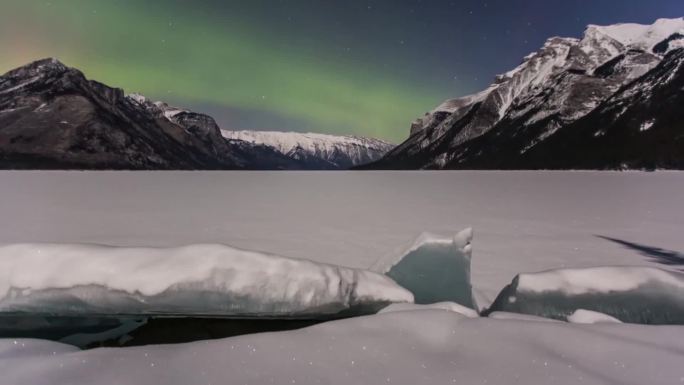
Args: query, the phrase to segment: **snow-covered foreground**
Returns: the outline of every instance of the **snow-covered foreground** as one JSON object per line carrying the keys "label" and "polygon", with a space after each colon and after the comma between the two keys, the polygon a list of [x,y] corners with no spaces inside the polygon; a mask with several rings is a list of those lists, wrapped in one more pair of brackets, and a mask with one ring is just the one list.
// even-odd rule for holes
{"label": "snow-covered foreground", "polygon": [[[376,315],[329,322],[296,331],[259,334],[185,344],[81,351],[61,343],[22,339],[0,339],[0,384],[218,384],[443,384],[447,383],[480,384],[684,384],[684,326],[655,326],[620,324],[620,309],[628,309],[627,315],[642,312],[652,298],[664,298],[667,309],[682,315],[682,263],[684,212],[678,192],[684,190],[684,173],[528,173],[468,172],[442,173],[0,173],[0,243],[37,242],[82,243],[153,247],[126,249],[89,246],[29,244],[3,247],[0,281],[11,295],[4,298],[13,306],[15,300],[54,300],[58,306],[66,302],[54,293],[76,289],[68,295],[98,304],[103,298],[81,288],[93,285],[135,294],[125,301],[158,295],[191,277],[182,292],[208,281],[219,295],[240,293],[215,275],[219,266],[251,282],[273,283],[272,274],[291,272],[274,284],[291,288],[289,300],[300,301],[304,292],[315,293],[299,304],[305,310],[319,298],[343,305],[355,296],[336,291],[333,285],[316,286],[322,276],[330,282],[371,283],[373,299],[391,292],[390,301],[403,303],[411,295],[374,272],[331,267],[330,263],[384,273],[411,290],[416,299],[461,302],[429,305],[395,303]],[[447,242],[423,235],[415,245],[406,241],[425,231],[447,234],[473,224],[477,232],[473,248],[468,231]],[[155,248],[199,243],[217,243],[322,262],[318,264],[215,246],[194,246],[172,250]],[[489,306],[503,288],[497,308],[486,318],[461,305]],[[544,312],[560,298],[567,301],[552,314]],[[252,259],[272,275],[254,274]],[[536,317],[534,313],[566,319],[571,323]],[[212,257],[227,251],[230,257],[224,262]],[[304,280],[317,289],[299,291]],[[251,304],[274,304],[263,296]],[[367,280],[344,279],[368,273]],[[160,305],[177,306],[178,295],[171,302]],[[612,301],[609,307],[593,306]]]}
{"label": "snow-covered foreground", "polygon": [[0,383],[5,384],[171,384],[407,384],[632,384],[636,385],[679,384],[684,382],[684,327],[607,324],[581,325],[565,323],[471,318],[441,309],[395,312],[331,322],[292,332],[257,334],[226,339],[174,345],[80,351],[67,345],[36,340],[0,340]]}
{"label": "snow-covered foreground", "polygon": [[628,265],[676,268],[684,252],[684,210],[680,192],[684,190],[684,173],[676,172],[350,172],[329,173],[299,172],[0,172],[0,243],[38,242],[89,243],[128,246],[178,246],[200,243],[216,243],[292,257],[358,268],[374,266],[380,256],[395,255],[408,247],[424,231],[446,235],[470,226],[476,229],[471,278],[480,304],[488,305],[517,274],[569,267]]}

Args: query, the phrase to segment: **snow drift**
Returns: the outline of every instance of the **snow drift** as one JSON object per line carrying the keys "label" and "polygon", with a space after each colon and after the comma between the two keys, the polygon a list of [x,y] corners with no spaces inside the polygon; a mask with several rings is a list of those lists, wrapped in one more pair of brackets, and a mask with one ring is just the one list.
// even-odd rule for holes
{"label": "snow drift", "polygon": [[367,271],[311,262],[210,244],[171,248],[137,248],[66,244],[19,244],[0,247],[0,312],[68,315],[119,314],[168,314],[277,317],[328,316],[348,311],[362,313],[374,312],[390,303],[414,301],[412,294],[383,275]]}
{"label": "snow drift", "polygon": [[451,239],[443,238],[428,234],[421,235],[412,246],[398,257],[390,257],[382,259],[373,266],[372,270],[383,273],[390,277],[400,285],[413,293],[416,304],[430,304],[440,302],[454,302],[475,310],[476,306],[473,297],[470,276],[473,230],[469,228],[459,233]]}
{"label": "snow drift", "polygon": [[684,327],[609,324],[579,325],[560,322],[535,322],[466,317],[443,309],[398,312],[334,321],[295,331],[247,335],[225,339],[172,345],[80,351],[68,345],[36,340],[10,339],[0,340],[0,371],[3,384],[59,385],[64,384],[227,384],[391,384],[421,385],[440,384],[596,384],[653,385],[681,383],[684,354]]}
{"label": "snow drift", "polygon": [[650,267],[595,267],[580,269],[561,269],[529,274],[519,274],[498,296],[492,305],[485,313],[500,311],[520,313],[565,320],[581,309],[605,314],[623,322],[647,324],[684,324],[684,274]]}

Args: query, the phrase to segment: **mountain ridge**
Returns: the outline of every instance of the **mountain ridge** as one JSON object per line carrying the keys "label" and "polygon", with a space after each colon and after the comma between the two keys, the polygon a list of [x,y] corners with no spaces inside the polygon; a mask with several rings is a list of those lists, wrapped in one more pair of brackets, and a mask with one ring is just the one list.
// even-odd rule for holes
{"label": "mountain ridge", "polygon": [[244,141],[255,144],[267,145],[283,154],[293,158],[320,162],[320,169],[344,169],[372,162],[379,159],[396,145],[377,139],[349,135],[345,136],[316,133],[281,132],[273,131],[236,131],[222,130],[222,134],[225,138]]}
{"label": "mountain ridge", "polygon": [[[590,169],[641,168],[684,168],[684,160],[660,162],[651,155],[642,157],[633,152],[620,163],[615,158],[608,162],[597,158],[590,162],[573,163],[552,161],[539,158],[535,161],[525,153],[538,146],[542,146],[550,138],[584,118],[623,88],[642,79],[666,60],[673,60],[671,53],[684,48],[684,18],[672,19],[659,19],[653,25],[621,24],[610,26],[588,26],[582,39],[554,37],[548,39],[540,50],[527,56],[518,67],[497,77],[492,85],[478,93],[446,101],[411,125],[409,138],[377,162],[361,167],[369,169],[474,169],[497,168],[507,169],[526,168],[536,169],[585,167]],[[678,138],[683,124],[681,120],[670,127],[654,126],[659,130],[666,130],[673,139]],[[616,146],[629,141],[632,134],[626,131],[621,135],[610,135]],[[668,92],[675,98],[682,91],[673,86]],[[665,146],[674,153],[669,157],[677,157],[678,147]],[[582,146],[576,141],[575,153],[582,154]],[[633,103],[650,103],[643,97]],[[667,79],[650,79],[656,83]],[[643,120],[658,118],[651,116]],[[684,158],[684,151],[678,157]]]}

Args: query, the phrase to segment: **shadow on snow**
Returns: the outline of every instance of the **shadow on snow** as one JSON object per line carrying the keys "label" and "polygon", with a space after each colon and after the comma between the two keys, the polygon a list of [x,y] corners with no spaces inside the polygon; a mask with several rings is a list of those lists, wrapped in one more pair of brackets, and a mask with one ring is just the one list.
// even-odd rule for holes
{"label": "shadow on snow", "polygon": [[595,235],[596,237],[616,243],[626,248],[634,250],[638,252],[653,262],[671,266],[678,266],[678,269],[684,271],[684,254],[682,253],[657,247],[650,246],[631,242],[620,239],[610,237],[601,235]]}

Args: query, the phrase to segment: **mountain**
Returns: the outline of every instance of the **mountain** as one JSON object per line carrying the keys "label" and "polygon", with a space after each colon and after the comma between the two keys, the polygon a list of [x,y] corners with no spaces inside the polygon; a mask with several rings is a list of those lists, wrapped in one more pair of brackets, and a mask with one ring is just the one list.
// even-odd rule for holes
{"label": "mountain", "polygon": [[290,168],[294,162],[271,149],[242,142],[234,143],[224,140],[216,123],[206,115],[188,113],[180,114],[176,120],[167,119],[162,108],[142,102],[141,98],[125,96],[122,90],[87,79],[80,71],[65,66],[53,58],[35,62],[14,70],[0,77],[0,167],[23,169],[235,169]]}
{"label": "mountain", "polygon": [[324,136],[319,142],[298,134],[279,134],[297,149],[286,153],[267,143],[223,136],[220,128],[210,116],[170,106],[162,102],[154,102],[138,94],[125,95],[123,91],[86,78],[79,70],[68,67],[53,58],[31,63],[0,76],[0,169],[131,169],[135,170],[192,169],[329,169],[345,168],[377,159],[389,149],[383,142],[360,138]]}
{"label": "mountain", "polygon": [[[270,131],[234,131],[219,129],[221,136],[230,143],[239,144],[249,148],[266,148],[286,157],[290,162],[289,169],[326,170],[342,170],[379,160],[396,145],[377,139],[354,136],[342,136],[325,134]],[[162,115],[171,121],[185,127],[195,127],[199,135],[210,132],[215,133],[218,127],[213,119],[205,115],[171,106],[163,102],[154,102],[138,94],[132,94],[127,97],[136,101],[147,109]]]}
{"label": "mountain", "polygon": [[684,168],[684,118],[682,111],[684,73],[681,65],[684,54],[684,18],[658,20],[653,25],[623,24],[608,26],[588,26],[582,39],[554,37],[549,39],[540,50],[527,56],[517,68],[498,76],[493,84],[480,93],[446,101],[412,124],[409,138],[378,161],[364,167],[374,169],[566,169]]}
{"label": "mountain", "polygon": [[395,145],[376,139],[353,136],[337,136],[324,134],[310,133],[254,131],[231,131],[223,130],[222,134],[226,139],[239,140],[255,144],[267,146],[291,158],[299,160],[309,165],[310,169],[346,169],[378,160],[394,147]]}

